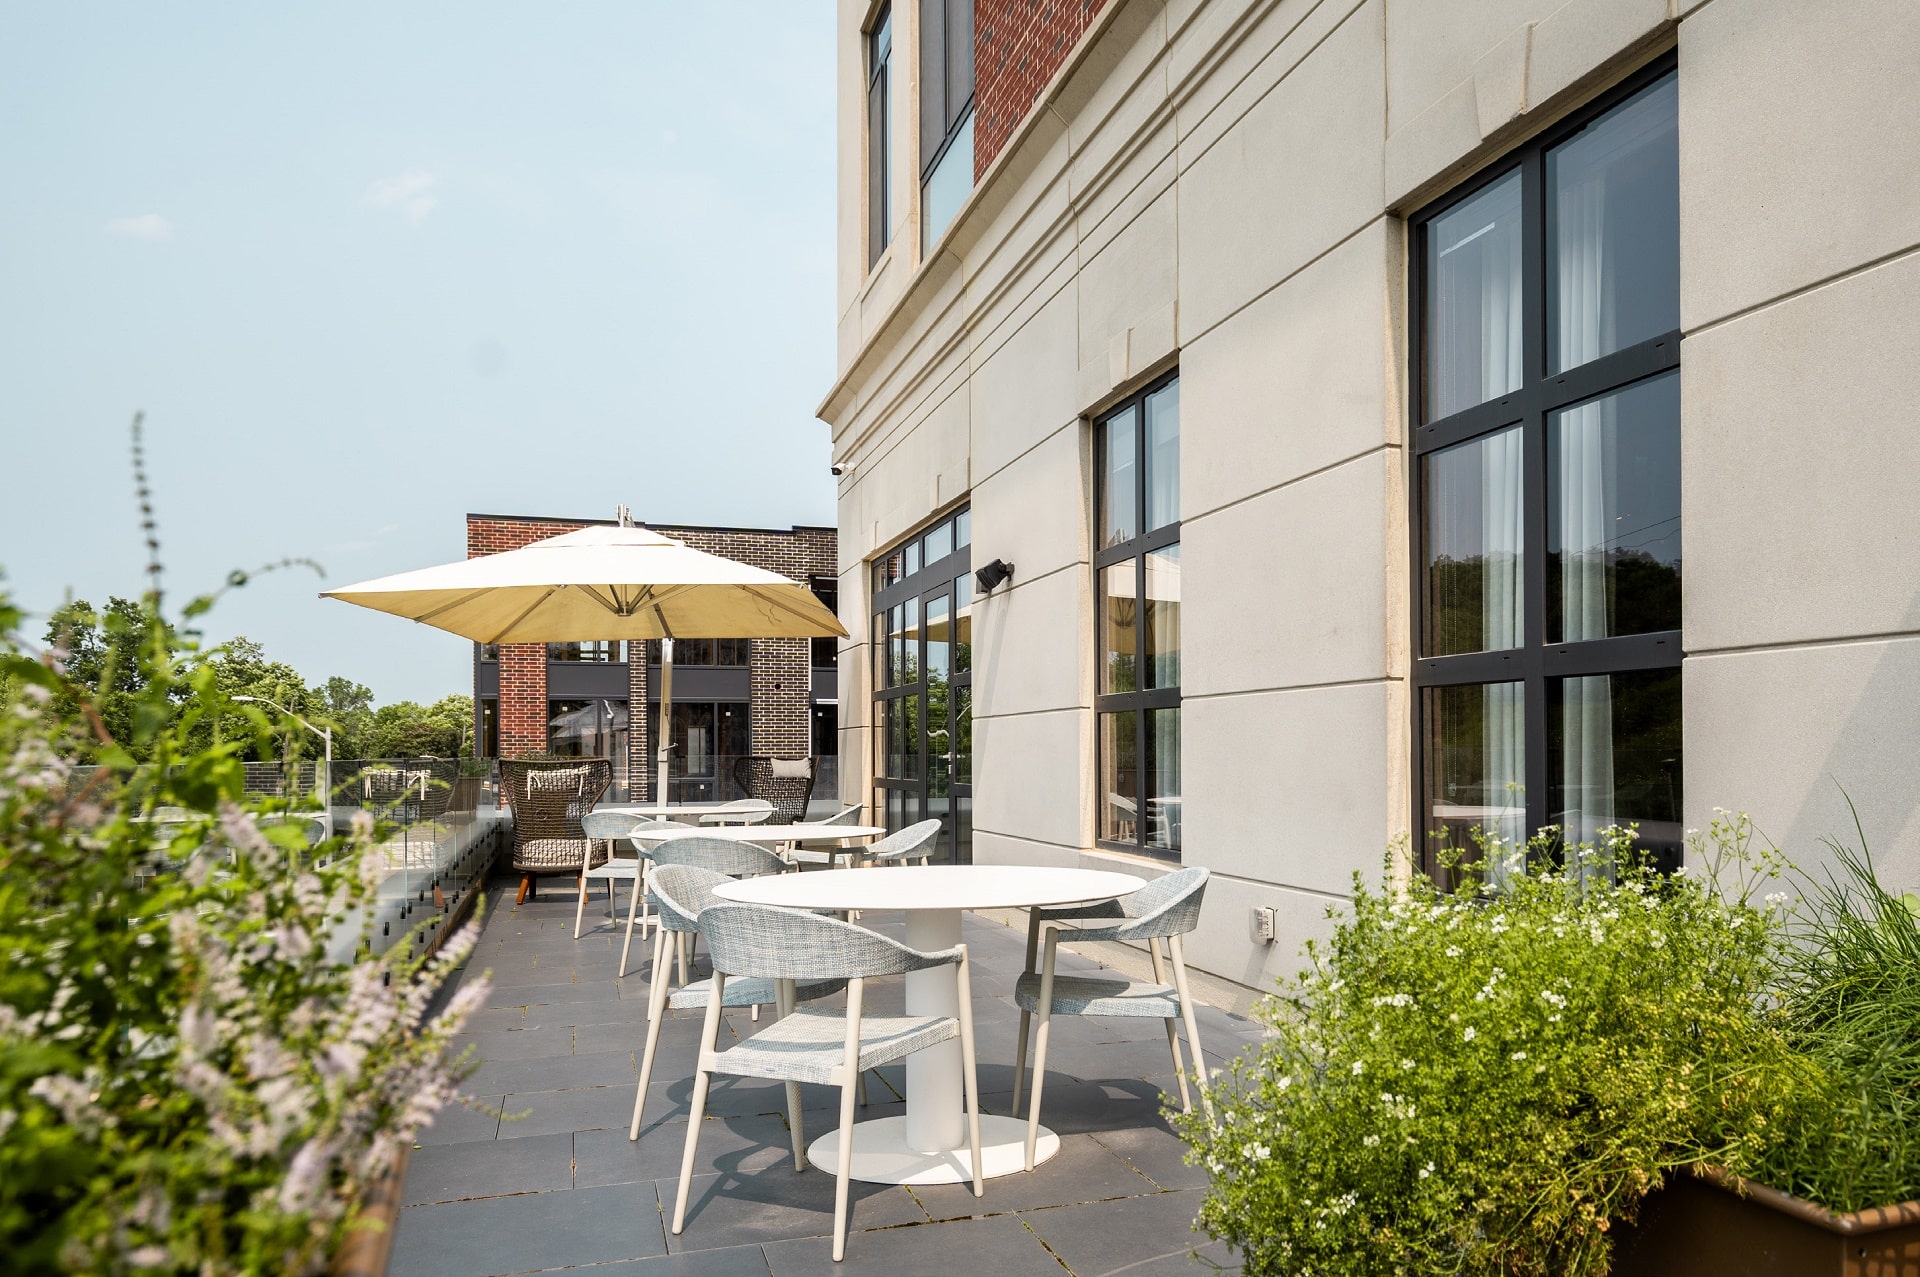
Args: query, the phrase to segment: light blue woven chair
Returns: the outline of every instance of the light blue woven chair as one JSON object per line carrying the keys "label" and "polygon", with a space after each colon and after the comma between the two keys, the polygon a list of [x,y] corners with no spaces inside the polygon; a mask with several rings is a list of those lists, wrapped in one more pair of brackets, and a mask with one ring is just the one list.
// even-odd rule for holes
{"label": "light blue woven chair", "polygon": [[[795,842],[781,845],[780,852],[797,865],[826,864],[831,867],[834,852],[809,849]],[[822,825],[857,825],[859,816],[864,810],[864,804],[856,804],[843,808],[840,812],[814,823]],[[846,840],[840,840],[840,846],[844,848]]]}
{"label": "light blue woven chair", "polygon": [[717,825],[750,825],[764,823],[774,815],[775,807],[769,800],[755,798],[743,798],[719,804],[714,810],[700,814],[699,822],[702,826]]}
{"label": "light blue woven chair", "polygon": [[[667,934],[696,934],[700,912],[720,902],[713,892],[714,887],[734,880],[728,875],[687,864],[657,865],[649,879],[658,909],[648,1007],[649,1023],[630,1128],[630,1140],[638,1140],[665,1011],[705,1007],[710,995],[710,980],[693,981],[670,991],[666,945]],[[727,982],[722,1003],[727,1008],[754,1007],[767,1003],[777,1004],[782,1000],[771,979],[740,977]],[[836,993],[845,987],[845,979],[796,982],[793,995],[797,1001],[809,1001]],[[797,1113],[789,1115],[790,1121],[798,1121]]]}
{"label": "light blue woven chair", "polygon": [[[648,854],[655,869],[669,865],[689,865],[737,879],[788,871],[794,867],[774,852],[758,845],[691,832],[655,843]],[[675,933],[674,959],[678,967],[680,984],[689,982],[693,948],[699,933],[690,930]],[[758,1009],[755,1003],[754,1020],[758,1020]],[[649,899],[649,904],[657,906],[657,901]]]}
{"label": "light blue woven chair", "polygon": [[[711,1075],[716,1073],[786,1081],[795,1170],[805,1170],[805,1143],[800,1116],[798,1083],[812,1082],[841,1088],[841,1117],[836,1180],[833,1260],[844,1259],[857,1078],[863,1071],[960,1037],[975,1197],[983,1195],[978,1098],[967,947],[963,944],[939,952],[921,952],[853,924],[808,913],[745,904],[717,904],[701,912],[698,922],[714,963],[672,1226],[673,1236],[681,1235]],[[945,966],[955,966],[959,1016],[863,1015],[866,979]],[[781,995],[781,1018],[735,1046],[718,1051],[716,1038],[729,980],[741,977],[773,979]],[[845,1014],[794,1005],[799,982],[846,979],[847,999]]]}
{"label": "light blue woven chair", "polygon": [[[628,838],[640,821],[631,815],[609,812],[588,812],[581,817],[581,826],[589,848],[601,843],[607,844],[606,858],[595,864],[591,850],[583,859],[574,938],[578,941],[583,930],[585,904],[593,881],[604,881],[607,885],[609,917],[614,917],[614,882],[634,883],[630,890],[633,897],[638,897],[643,889],[645,874],[644,860],[640,856],[626,857],[613,855],[613,843]],[[626,944],[621,951],[620,975],[625,973],[632,932],[633,901],[631,900]]]}
{"label": "light blue woven chair", "polygon": [[[1174,1020],[1182,1018],[1203,1105],[1211,1117],[1204,1062],[1184,960],[1183,936],[1197,926],[1209,870],[1189,866],[1166,875],[1122,898],[1088,906],[1031,911],[1025,970],[1016,983],[1015,1002],[1021,1008],[1012,1107],[1017,1117],[1025,1071],[1029,1026],[1034,1013],[1039,1015],[1025,1154],[1025,1169],[1033,1170],[1051,1016],[1058,1014],[1164,1018],[1184,1110],[1191,1111],[1191,1101]],[[1057,976],[1056,949],[1063,930],[1074,940],[1146,941],[1153,966],[1154,982],[1133,981],[1119,975]],[[1034,967],[1041,931],[1046,931],[1044,962]],[[1165,983],[1171,963],[1173,983]]]}
{"label": "light blue woven chair", "polygon": [[861,855],[862,862],[867,865],[902,864],[912,861],[927,865],[936,848],[943,823],[936,818],[914,824],[887,836],[867,847]]}

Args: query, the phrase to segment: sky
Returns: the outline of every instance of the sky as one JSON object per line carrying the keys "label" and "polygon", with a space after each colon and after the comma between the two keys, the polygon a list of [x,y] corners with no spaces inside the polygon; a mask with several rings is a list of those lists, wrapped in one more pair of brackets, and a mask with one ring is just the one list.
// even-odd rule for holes
{"label": "sky", "polygon": [[624,501],[641,521],[777,527],[835,521],[827,428],[812,413],[833,379],[833,6],[792,0],[564,3],[59,3],[0,7],[0,586],[31,612],[29,638],[63,599],[138,595],[146,563],[129,457],[129,421],[142,410],[168,600],[174,604],[218,586],[231,570],[306,555],[326,569],[272,572],[225,596],[203,626],[211,640],[244,633],[318,684],[335,673],[368,685],[382,703],[470,691],[470,645],[433,629],[317,597],[318,590],[463,557],[466,512],[607,518]]}

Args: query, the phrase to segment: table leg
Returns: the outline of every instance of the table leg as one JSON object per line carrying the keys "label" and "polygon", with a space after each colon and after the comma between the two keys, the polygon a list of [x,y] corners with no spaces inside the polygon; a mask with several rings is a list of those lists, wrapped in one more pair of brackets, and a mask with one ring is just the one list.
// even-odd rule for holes
{"label": "table leg", "polygon": [[[926,1153],[942,1152],[966,1145],[962,1085],[962,1052],[957,1038],[908,1057],[906,1065],[907,1146],[914,1151]],[[905,1008],[909,1015],[958,1016],[957,991],[952,967],[944,966],[906,975]],[[924,952],[946,950],[960,943],[961,915],[959,910],[914,910],[907,914],[906,944]]]}
{"label": "table leg", "polygon": [[[906,1114],[856,1123],[850,1175],[855,1179],[886,1184],[965,1184],[973,1178],[965,1125],[961,1046],[957,1039],[911,1055],[906,1062]],[[981,1118],[983,1176],[989,1178],[1018,1173],[1024,1169],[1026,1119],[985,1114]],[[909,1014],[958,1015],[957,990],[952,966],[906,975],[905,1008]],[[926,952],[947,949],[961,941],[961,913],[957,910],[914,910],[907,913],[906,944]],[[840,1135],[837,1130],[818,1137],[808,1149],[812,1165],[837,1174]],[[1036,1142],[1036,1166],[1059,1151],[1058,1135],[1042,1126]]]}

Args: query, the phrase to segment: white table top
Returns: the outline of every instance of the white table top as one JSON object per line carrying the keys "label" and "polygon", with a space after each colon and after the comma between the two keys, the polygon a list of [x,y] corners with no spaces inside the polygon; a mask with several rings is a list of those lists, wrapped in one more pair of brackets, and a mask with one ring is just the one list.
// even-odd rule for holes
{"label": "white table top", "polygon": [[807,909],[912,910],[950,910],[1044,906],[1110,899],[1126,895],[1146,885],[1146,880],[1117,872],[1038,866],[886,866],[768,876],[716,886],[715,895],[732,901]]}
{"label": "white table top", "polygon": [[703,827],[696,829],[638,829],[625,836],[631,839],[656,842],[691,834],[753,843],[830,842],[842,839],[872,837],[887,833],[886,827],[866,825],[833,825],[812,823],[779,825],[738,825]]}
{"label": "white table top", "polygon": [[721,803],[597,803],[593,811],[643,817],[704,816],[723,813],[729,810],[738,813],[740,819],[745,819],[749,812],[745,809],[725,809]]}

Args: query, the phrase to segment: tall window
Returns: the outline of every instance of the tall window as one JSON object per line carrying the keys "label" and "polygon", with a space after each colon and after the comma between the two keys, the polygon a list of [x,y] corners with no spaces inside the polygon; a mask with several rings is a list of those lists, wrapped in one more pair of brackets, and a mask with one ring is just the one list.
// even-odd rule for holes
{"label": "tall window", "polygon": [[874,811],[890,830],[928,819],[940,819],[945,827],[935,858],[964,864],[971,861],[971,611],[973,599],[969,513],[964,510],[935,522],[873,564],[874,730]]}
{"label": "tall window", "polygon": [[1096,577],[1100,678],[1097,700],[1100,772],[1098,836],[1101,845],[1177,861],[1181,844],[1179,386],[1176,374],[1152,386],[1096,422]]}
{"label": "tall window", "polygon": [[867,206],[869,267],[876,263],[886,248],[891,230],[890,190],[891,168],[890,130],[889,126],[891,30],[890,6],[882,6],[879,15],[867,35]]}
{"label": "tall window", "polygon": [[548,703],[548,752],[559,757],[609,758],[613,765],[615,780],[624,786],[627,775],[628,736],[628,704],[626,700],[589,698],[585,699],[551,699]]}
{"label": "tall window", "polygon": [[548,659],[556,661],[590,663],[618,663],[621,658],[621,645],[619,641],[591,641],[583,642],[549,643],[547,647]]}
{"label": "tall window", "polygon": [[[676,667],[747,667],[750,662],[751,641],[747,639],[679,639],[674,642],[674,663]],[[648,660],[652,664],[660,664],[660,650],[657,642],[649,644]]]}
{"label": "tall window", "polygon": [[1413,220],[1417,477],[1413,526],[1420,569],[1416,712],[1420,813],[1428,853],[1447,843],[1471,849],[1474,829],[1510,845],[1551,825],[1569,842],[1590,841],[1603,826],[1638,822],[1643,845],[1669,861],[1679,854],[1682,815],[1680,578],[1681,556],[1676,78],[1669,61],[1636,78],[1622,90]]}
{"label": "tall window", "polygon": [[[811,639],[810,664],[815,667],[835,667],[838,662],[838,639],[833,637],[816,637]],[[810,578],[810,588],[818,600],[830,611],[837,613],[838,579],[830,576],[815,576]]]}
{"label": "tall window", "polygon": [[920,100],[919,160],[922,185],[922,253],[931,249],[973,188],[974,0],[919,0]]}

